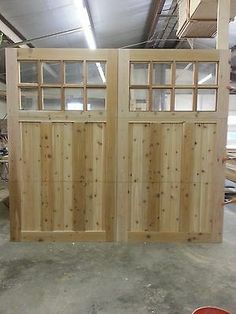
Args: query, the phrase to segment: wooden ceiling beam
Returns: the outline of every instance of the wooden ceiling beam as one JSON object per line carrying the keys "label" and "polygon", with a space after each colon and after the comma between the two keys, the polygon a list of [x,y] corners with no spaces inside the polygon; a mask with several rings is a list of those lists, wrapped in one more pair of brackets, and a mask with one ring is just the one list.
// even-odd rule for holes
{"label": "wooden ceiling beam", "polygon": [[[19,42],[26,40],[26,38],[10,23],[4,16],[0,14],[0,30],[10,41],[14,43]],[[25,48],[31,47],[31,48],[35,47],[31,44],[26,44],[28,45],[23,45],[20,47]]]}
{"label": "wooden ceiling beam", "polygon": [[[161,13],[164,6],[166,0],[153,0],[150,6],[149,12],[145,28],[143,41],[148,40],[149,40],[154,36],[157,24]],[[147,48],[152,46],[152,43],[148,43],[148,41],[145,45]]]}

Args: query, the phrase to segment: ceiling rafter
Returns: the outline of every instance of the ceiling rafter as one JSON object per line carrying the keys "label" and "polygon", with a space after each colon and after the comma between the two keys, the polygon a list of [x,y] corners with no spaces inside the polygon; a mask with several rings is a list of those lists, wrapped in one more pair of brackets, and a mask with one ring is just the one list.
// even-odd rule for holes
{"label": "ceiling rafter", "polygon": [[[8,21],[1,13],[0,15],[0,31],[13,43],[21,41],[25,41],[27,39]],[[34,46],[30,43],[28,43],[26,47],[28,47],[33,48]]]}
{"label": "ceiling rafter", "polygon": [[[145,40],[148,41],[152,39],[155,33],[156,27],[161,13],[164,6],[166,0],[153,0],[150,6],[149,12],[145,28],[143,39],[145,42]],[[151,47],[153,43],[147,42],[145,46],[147,48]]]}

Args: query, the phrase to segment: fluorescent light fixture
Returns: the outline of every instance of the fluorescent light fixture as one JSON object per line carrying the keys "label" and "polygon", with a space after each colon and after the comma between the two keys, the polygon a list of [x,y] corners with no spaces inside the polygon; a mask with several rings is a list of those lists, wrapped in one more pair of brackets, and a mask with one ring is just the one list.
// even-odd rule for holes
{"label": "fluorescent light fixture", "polygon": [[68,102],[67,105],[67,109],[70,110],[83,110],[83,104],[79,102]]}
{"label": "fluorescent light fixture", "polygon": [[212,78],[212,74],[210,74],[208,75],[199,81],[198,80],[198,84],[202,84],[206,82]]}
{"label": "fluorescent light fixture", "polygon": [[102,68],[101,63],[97,62],[96,61],[96,65],[99,72],[101,78],[104,84],[106,83],[106,79]]}
{"label": "fluorescent light fixture", "polygon": [[[90,20],[89,15],[87,9],[84,4],[84,1],[82,0],[74,0],[74,3],[79,10],[78,11],[79,17],[85,36],[88,46],[90,49],[95,50],[96,48],[96,43],[94,37]],[[98,62],[97,61],[96,65],[102,80],[104,84],[106,83],[106,79],[102,68],[100,63]]]}
{"label": "fluorescent light fixture", "polygon": [[89,48],[94,50],[95,48],[96,50],[96,43],[93,34],[90,19],[86,8],[84,4],[83,0],[74,0],[74,4],[76,5],[79,10],[78,9],[78,13],[82,28],[83,28],[86,40]]}

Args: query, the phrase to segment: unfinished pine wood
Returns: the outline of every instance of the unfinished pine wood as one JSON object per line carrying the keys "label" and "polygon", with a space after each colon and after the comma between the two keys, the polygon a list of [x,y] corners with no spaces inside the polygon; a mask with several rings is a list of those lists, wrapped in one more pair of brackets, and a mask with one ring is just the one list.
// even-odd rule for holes
{"label": "unfinished pine wood", "polygon": [[9,164],[9,186],[10,214],[10,236],[12,241],[21,241],[21,197],[22,193],[21,186],[19,183],[21,180],[21,148],[20,125],[18,119],[18,89],[17,91],[18,77],[17,50],[15,49],[6,49],[6,57],[7,67],[6,71],[7,89],[7,96],[8,124],[8,134]]}
{"label": "unfinished pine wood", "polygon": [[22,125],[22,171],[24,179],[22,182],[22,210],[21,214],[22,218],[22,230],[41,230],[41,150],[38,144],[40,141],[40,124],[36,123],[27,123]]}
{"label": "unfinished pine wood", "polygon": [[[14,126],[14,132],[10,130],[12,141],[9,147],[14,144],[11,167],[11,202],[15,207],[12,213],[12,240],[20,240],[22,235],[22,240],[70,241],[110,241],[115,238],[116,184],[116,143],[117,95],[117,51],[113,50],[92,51],[88,50],[69,50],[63,49],[59,51],[43,49],[29,50],[12,49],[9,54],[9,68],[15,75],[8,78],[15,90],[11,90],[9,99],[12,103],[10,107],[10,121]],[[19,111],[18,94],[18,78],[17,60],[37,60],[40,68],[40,60],[51,61],[58,61],[62,64],[62,55],[64,60],[93,61],[106,61],[106,74],[107,78],[106,89],[106,110],[76,111],[43,111],[39,101],[39,107],[42,111]],[[40,88],[42,83],[40,76],[39,84]],[[67,84],[61,84],[62,90]],[[14,151],[18,146],[18,152]],[[22,162],[22,166],[16,165]]]}
{"label": "unfinished pine wood", "polygon": [[219,127],[225,125],[226,108],[222,101],[227,98],[225,87],[227,76],[223,60],[219,62],[219,82],[223,83],[219,88],[219,100],[216,112],[133,112],[129,111],[129,62],[160,61],[183,61],[187,58],[200,61],[209,60],[221,60],[223,53],[215,50],[208,53],[196,50],[187,51],[191,54],[185,56],[183,51],[176,51],[176,56],[172,55],[170,51],[132,51],[121,51],[119,58],[120,69],[119,76],[119,88],[123,90],[119,95],[118,122],[118,163],[119,167],[118,178],[118,216],[120,223],[118,227],[121,239],[131,241],[181,241],[204,242],[216,242],[221,241],[222,227],[222,211],[219,200],[223,201],[223,170],[219,163],[219,155],[223,156],[225,140],[218,132]]}
{"label": "unfinished pine wood", "polygon": [[[222,210],[224,171],[222,159],[225,155],[226,125],[227,111],[228,57],[228,52],[216,50],[119,50],[86,51],[88,50],[16,49],[8,53],[16,59],[8,61],[11,72],[17,65],[17,52],[19,60],[54,60],[107,61],[106,110],[74,111],[19,111],[17,77],[9,72],[9,98],[13,105],[9,102],[10,140],[10,173],[11,205],[15,206],[11,211],[11,236],[13,240],[40,241],[161,241],[218,242],[222,240],[222,230],[223,214]],[[171,112],[150,111],[146,112],[129,111],[129,90],[130,62],[219,62],[219,81],[214,88],[218,90],[218,103],[216,112],[175,112],[173,96]],[[174,77],[168,88],[175,90]],[[151,91],[150,83],[147,89]],[[195,84],[197,77],[195,72]]]}

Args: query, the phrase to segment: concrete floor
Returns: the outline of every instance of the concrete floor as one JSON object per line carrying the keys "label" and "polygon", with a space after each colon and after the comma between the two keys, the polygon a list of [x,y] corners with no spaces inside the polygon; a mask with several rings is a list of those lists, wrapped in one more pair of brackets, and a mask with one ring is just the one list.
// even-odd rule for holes
{"label": "concrete floor", "polygon": [[190,314],[197,306],[212,305],[223,307],[236,314],[236,211],[234,207],[225,210],[225,230],[224,243],[213,245],[181,244],[142,244],[132,245],[105,243],[95,244],[73,243],[61,244],[31,243],[10,243],[8,239],[9,226],[7,209],[1,202],[0,213],[0,314],[7,314],[43,314],[47,313],[86,314],[119,314],[128,313],[143,314],[147,313],[170,314]]}

